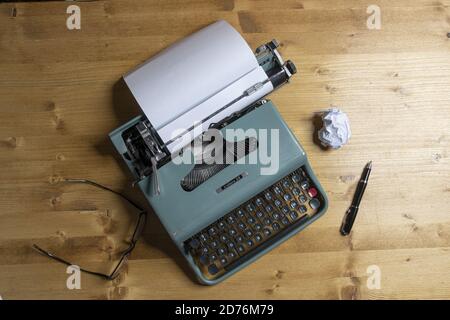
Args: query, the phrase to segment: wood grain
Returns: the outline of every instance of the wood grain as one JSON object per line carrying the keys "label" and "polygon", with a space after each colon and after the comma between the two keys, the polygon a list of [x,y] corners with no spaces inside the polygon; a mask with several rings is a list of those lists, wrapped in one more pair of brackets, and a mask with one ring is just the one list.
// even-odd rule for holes
{"label": "wood grain", "polygon": [[[173,298],[264,299],[450,299],[450,69],[450,0],[377,1],[382,13],[382,30],[368,30],[366,9],[373,1],[342,0],[234,1],[149,1],[121,0],[78,2],[82,13],[81,30],[69,31],[65,26],[67,2],[0,3],[0,294],[3,299],[119,299]],[[134,210],[112,195],[81,185],[68,185],[60,181],[67,177],[90,178],[122,191],[144,204],[142,197],[130,187],[130,178],[106,137],[109,132],[138,113],[136,107],[125,102],[126,91],[117,83],[121,75],[175,41],[219,19],[225,19],[240,31],[253,48],[273,38],[282,42],[281,52],[297,64],[300,73],[288,85],[270,96],[306,150],[310,161],[331,200],[328,213],[309,228],[222,284],[208,288],[196,284],[179,254],[156,218],[151,216],[143,237],[123,274],[112,283],[83,274],[81,290],[68,290],[66,268],[37,254],[30,246],[34,242],[86,267],[106,271],[113,266],[136,217]],[[313,143],[313,113],[332,105],[340,106],[350,117],[353,135],[349,144],[338,151],[323,151]],[[363,165],[373,159],[374,169],[351,237],[340,237],[338,230],[343,214],[348,207]],[[378,264],[382,274],[380,290],[368,290],[366,268]]]}

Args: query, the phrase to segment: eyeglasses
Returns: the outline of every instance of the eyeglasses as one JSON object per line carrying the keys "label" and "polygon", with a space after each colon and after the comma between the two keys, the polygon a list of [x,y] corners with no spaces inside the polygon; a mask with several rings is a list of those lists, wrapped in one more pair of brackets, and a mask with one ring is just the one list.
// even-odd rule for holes
{"label": "eyeglasses", "polygon": [[[131,238],[129,247],[123,251],[120,259],[117,265],[109,275],[98,272],[92,271],[82,268],[79,270],[86,273],[98,276],[108,280],[113,280],[119,275],[122,268],[126,263],[129,256],[135,247],[138,240],[143,231],[146,224],[147,216],[147,212],[140,207],[140,206],[123,194],[90,180],[84,179],[65,179],[64,182],[75,183],[85,183],[104,190],[109,191],[119,196],[124,199],[134,207],[139,210],[139,214],[135,229],[133,233]],[[33,243],[33,248],[35,249],[40,253],[52,259],[69,266],[74,264],[47,251],[41,248],[37,245]]]}

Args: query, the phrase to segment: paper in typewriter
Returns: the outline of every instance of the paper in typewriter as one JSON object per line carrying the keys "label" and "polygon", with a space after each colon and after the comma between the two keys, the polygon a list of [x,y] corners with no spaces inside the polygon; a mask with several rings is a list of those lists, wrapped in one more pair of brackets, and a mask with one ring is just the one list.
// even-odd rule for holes
{"label": "paper in typewriter", "polygon": [[239,110],[269,93],[273,88],[269,80],[253,94],[241,99],[202,123],[201,128],[197,127],[195,131],[186,132],[177,140],[169,142],[176,136],[202,121],[242,95],[244,91],[258,83],[263,82],[268,78],[266,74],[258,64],[254,54],[240,34],[225,21],[218,21],[169,47],[128,74],[124,78],[127,84],[146,116],[157,131],[164,143],[171,142],[167,144],[169,151],[174,152],[183,146],[188,139],[192,140],[197,135],[207,129],[210,123],[219,121],[234,112]]}

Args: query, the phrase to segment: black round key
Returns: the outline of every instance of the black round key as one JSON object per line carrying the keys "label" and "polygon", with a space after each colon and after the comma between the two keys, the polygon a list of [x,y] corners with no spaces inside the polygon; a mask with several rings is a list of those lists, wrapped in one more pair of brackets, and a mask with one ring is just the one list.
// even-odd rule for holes
{"label": "black round key", "polygon": [[240,208],[237,212],[237,216],[240,218],[244,217],[244,211],[241,209]]}
{"label": "black round key", "polygon": [[286,218],[283,218],[281,222],[283,223],[281,224],[288,225],[289,223],[289,219],[285,217]]}
{"label": "black round key", "polygon": [[283,206],[282,209],[283,213],[285,214],[289,213],[290,210],[288,206]]}
{"label": "black round key", "polygon": [[254,208],[253,204],[248,204],[246,207],[249,212],[250,212],[254,211],[255,207]]}
{"label": "black round key", "polygon": [[247,237],[251,237],[253,234],[253,233],[250,229],[246,229],[248,230],[245,230],[245,233]]}
{"label": "black round key", "polygon": [[300,180],[300,179],[299,175],[295,174],[292,176],[292,179],[294,183],[298,183]]}
{"label": "black round key", "polygon": [[283,195],[283,199],[286,201],[289,201],[291,199],[291,195],[287,193]]}
{"label": "black round key", "polygon": [[243,252],[245,251],[245,248],[241,245],[237,247],[238,252],[242,253]]}
{"label": "black round key", "polygon": [[265,195],[264,195],[267,200],[271,200],[272,198],[272,194],[271,196],[270,192],[266,192]]}
{"label": "black round key", "polygon": [[313,198],[309,203],[310,207],[314,210],[319,208],[320,206],[320,202],[317,198]]}
{"label": "black round key", "polygon": [[258,211],[257,213],[256,211],[256,216],[259,218],[263,217],[264,214],[260,211]]}
{"label": "black round key", "polygon": [[233,224],[235,222],[235,218],[234,217],[230,215],[230,216],[227,217],[227,221],[231,224]]}
{"label": "black round key", "polygon": [[301,185],[302,189],[306,190],[307,188],[308,190],[309,186],[308,180],[307,182],[306,180],[302,182]]}
{"label": "black round key", "polygon": [[284,180],[283,183],[283,187],[287,188],[291,185],[290,184],[289,180]]}
{"label": "black round key", "polygon": [[218,245],[217,241],[214,240],[210,242],[210,244],[212,248],[216,248]]}
{"label": "black round key", "polygon": [[248,240],[246,244],[248,244],[246,245],[250,247],[253,246],[253,244],[254,244],[252,240]]}
{"label": "black round key", "polygon": [[232,259],[236,257],[236,254],[234,252],[230,252],[228,255],[228,257]]}
{"label": "black round key", "polygon": [[254,237],[257,242],[261,241],[262,239],[261,235],[257,234],[256,233],[255,237]]}
{"label": "black round key", "polygon": [[271,233],[270,229],[266,228],[263,230],[263,232],[265,236],[270,236],[271,234]]}
{"label": "black round key", "polygon": [[277,198],[274,202],[277,207],[280,207],[282,204],[283,203],[279,200]]}
{"label": "black round key", "polygon": [[219,248],[217,251],[217,252],[219,255],[220,256],[224,255],[226,252],[227,251],[223,248]]}
{"label": "black round key", "polygon": [[200,236],[201,241],[207,241],[208,237],[205,233],[202,233]]}
{"label": "black round key", "polygon": [[201,251],[205,254],[208,253],[209,249],[207,247],[203,247]]}
{"label": "black round key", "polygon": [[277,186],[276,185],[273,189],[273,190],[276,194],[280,194],[281,193],[281,189]]}
{"label": "black round key", "polygon": [[269,225],[270,225],[272,221],[271,220],[270,218],[266,218],[265,220],[264,218],[264,224]]}
{"label": "black round key", "polygon": [[293,188],[292,190],[293,194],[297,196],[301,193],[300,189],[296,188]]}
{"label": "black round key", "polygon": [[241,243],[245,240],[244,239],[242,236],[238,236],[237,235],[236,240],[238,243]]}
{"label": "black round key", "polygon": [[210,261],[214,261],[218,258],[217,257],[214,253],[210,255]]}
{"label": "black round key", "polygon": [[220,261],[222,265],[225,265],[227,263],[227,259],[225,257],[221,257],[223,258],[220,258]]}
{"label": "black round key", "polygon": [[246,227],[246,225],[242,222],[241,221],[238,225],[240,229],[244,230]]}
{"label": "black round key", "polygon": [[300,205],[299,207],[299,211],[302,213],[304,213],[308,210],[307,209],[304,205]]}
{"label": "black round key", "polygon": [[248,223],[251,224],[255,223],[256,222],[254,218],[253,217],[249,217],[247,220]]}
{"label": "black round key", "polygon": [[280,229],[280,225],[276,222],[272,224],[272,228],[276,231]]}
{"label": "black round key", "polygon": [[233,247],[234,249],[235,244],[231,241],[227,243],[228,248],[232,249]]}
{"label": "black round key", "polygon": [[208,232],[210,236],[214,236],[216,233],[216,229],[213,227],[211,227],[208,231]]}
{"label": "black round key", "polygon": [[258,223],[254,225],[254,229],[257,231],[258,231],[263,227]]}
{"label": "black round key", "polygon": [[270,205],[267,205],[265,208],[267,212],[271,212],[273,209],[274,208]]}
{"label": "black round key", "polygon": [[231,228],[229,231],[229,234],[232,236],[236,235],[236,233],[235,229]]}
{"label": "black round key", "polygon": [[295,209],[298,205],[299,204],[295,201],[292,201],[290,204],[291,208]]}
{"label": "black round key", "polygon": [[296,218],[297,220],[298,216],[297,212],[293,211],[291,211],[290,214],[291,219],[295,220]]}
{"label": "black round key", "polygon": [[214,274],[218,273],[219,270],[215,264],[211,264],[208,268],[208,272],[212,275],[216,275]]}
{"label": "black round key", "polygon": [[227,236],[223,234],[223,235],[220,236],[221,241],[225,242],[229,239],[228,238]]}
{"label": "black round key", "polygon": [[280,217],[278,213],[276,212],[272,214],[272,217],[276,220],[278,220]]}
{"label": "black round key", "polygon": [[259,206],[263,204],[263,200],[262,199],[258,197],[255,201],[256,205],[260,205]]}
{"label": "black round key", "polygon": [[196,239],[192,239],[189,243],[189,245],[192,249],[196,249],[199,248],[200,244],[200,241]]}
{"label": "black round key", "polygon": [[304,194],[303,194],[299,196],[299,201],[302,203],[306,202],[307,198]]}

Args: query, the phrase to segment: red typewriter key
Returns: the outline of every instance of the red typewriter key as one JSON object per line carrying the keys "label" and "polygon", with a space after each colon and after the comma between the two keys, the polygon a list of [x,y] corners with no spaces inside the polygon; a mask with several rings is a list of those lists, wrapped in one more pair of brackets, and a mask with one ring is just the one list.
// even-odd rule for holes
{"label": "red typewriter key", "polygon": [[307,191],[309,196],[312,197],[316,197],[318,193],[317,189],[316,189],[313,187],[312,187],[307,190],[309,191]]}

